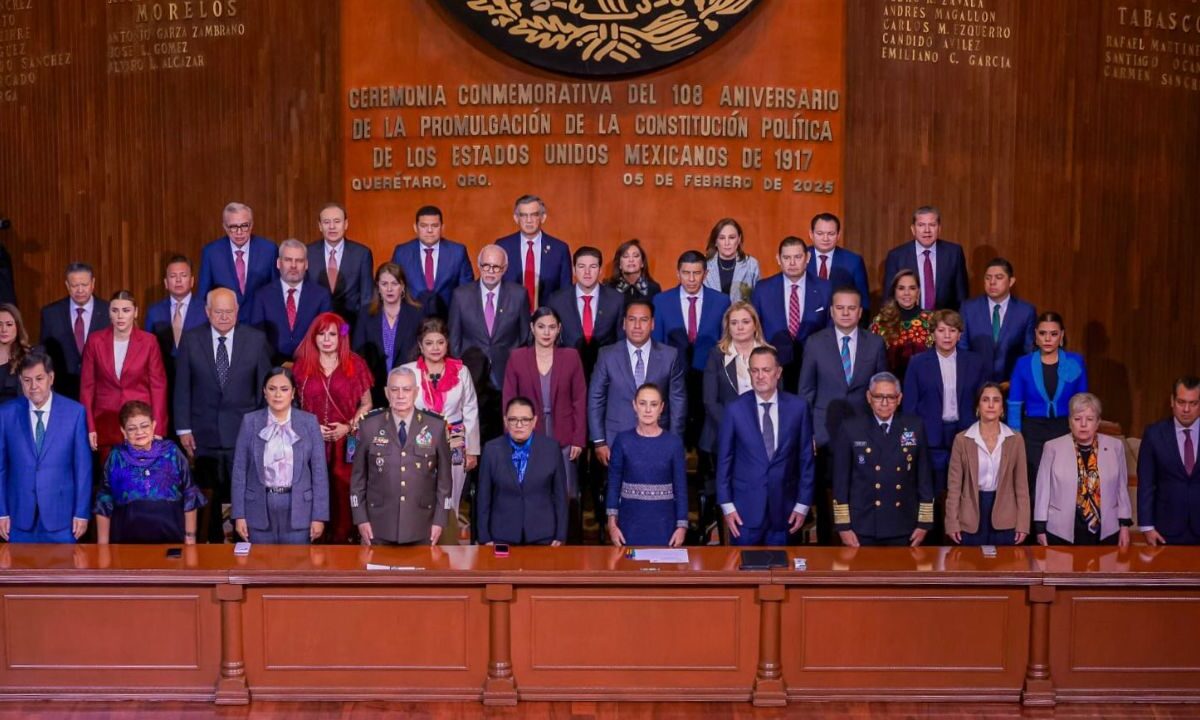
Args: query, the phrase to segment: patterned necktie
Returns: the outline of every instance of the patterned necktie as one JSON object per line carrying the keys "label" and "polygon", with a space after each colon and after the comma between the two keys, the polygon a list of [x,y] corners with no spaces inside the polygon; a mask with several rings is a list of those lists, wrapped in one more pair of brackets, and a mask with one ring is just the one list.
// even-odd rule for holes
{"label": "patterned necktie", "polygon": [[584,341],[590,343],[592,339],[594,330],[594,322],[591,304],[592,299],[592,295],[585,295],[581,297],[584,303],[582,318],[582,326]]}
{"label": "patterned necktie", "polygon": [[407,440],[406,421],[402,420],[398,423],[397,430],[397,434],[400,446],[404,446],[406,444]]}
{"label": "patterned necktie", "polygon": [[489,291],[486,296],[485,311],[485,321],[487,330],[489,337],[493,334],[496,311],[494,301],[495,292]]}
{"label": "patterned necktie", "polygon": [[220,387],[223,389],[228,380],[230,367],[230,359],[226,343],[227,338],[224,336],[219,336],[215,363]]}
{"label": "patterned necktie", "polygon": [[434,260],[433,256],[434,250],[431,248],[425,248],[424,274],[426,290],[433,291],[435,286],[435,281]]}
{"label": "patterned necktie", "polygon": [[773,421],[770,414],[770,408],[773,403],[767,402],[761,403],[763,410],[761,427],[767,458],[772,459],[776,449],[775,444],[775,433]]}
{"label": "patterned necktie", "polygon": [[1185,469],[1188,475],[1192,474],[1196,464],[1195,450],[1191,434],[1191,428],[1183,428],[1184,437],[1183,458]]}
{"label": "patterned necktie", "polygon": [[336,287],[338,276],[338,269],[336,253],[334,250],[330,250],[327,265],[327,274],[330,292],[332,293]]}
{"label": "patterned necktie", "polygon": [[689,304],[687,326],[688,344],[693,344],[696,342],[698,321],[696,307],[698,297],[688,297]]}
{"label": "patterned necktie", "polygon": [[1000,305],[996,303],[993,307],[992,320],[991,318],[992,328],[992,338],[994,343],[998,341],[1000,333],[1001,324],[1000,309]]}
{"label": "patterned necktie", "polygon": [[295,288],[289,288],[287,292],[286,308],[289,330],[294,331],[297,315],[297,307],[295,297]]}
{"label": "patterned necktie", "polygon": [[174,340],[174,345],[178,348],[184,325],[184,319],[183,310],[184,306],[182,302],[175,302],[175,310],[172,319],[172,328]]}
{"label": "patterned necktie", "polygon": [[641,347],[635,350],[636,360],[634,370],[635,386],[640,387],[645,381],[645,377],[646,369]]}
{"label": "patterned necktie", "polygon": [[74,324],[73,331],[77,350],[82,354],[85,338],[85,329],[83,317],[85,310],[84,308],[76,308],[77,315]]}
{"label": "patterned necktie", "polygon": [[794,284],[791,287],[788,311],[788,332],[794,340],[797,337],[800,325],[800,320],[801,310],[798,289],[798,285]]}
{"label": "patterned necktie", "polygon": [[37,420],[34,435],[36,450],[40,453],[42,448],[45,432],[45,426],[43,418],[45,411],[43,410],[34,410]]}
{"label": "patterned necktie", "polygon": [[240,293],[244,296],[246,288],[246,280],[247,276],[245,258],[244,260],[245,250],[238,250],[235,252],[236,258],[235,263],[235,267]]}
{"label": "patterned necktie", "polygon": [[818,278],[824,280],[828,280],[828,274],[827,255],[820,255],[819,258],[820,264]]}
{"label": "patterned necktie", "polygon": [[935,304],[936,292],[933,267],[930,250],[924,250],[923,277],[922,281],[924,300],[924,309],[930,310],[934,309]]}
{"label": "patterned necktie", "polygon": [[525,263],[523,283],[527,293],[529,301],[529,305],[532,310],[537,308],[536,300],[537,294],[536,261],[533,240],[528,240],[525,258]]}
{"label": "patterned necktie", "polygon": [[842,345],[840,353],[844,373],[847,384],[850,383],[852,376],[852,362],[850,352],[850,337],[845,335],[842,339]]}

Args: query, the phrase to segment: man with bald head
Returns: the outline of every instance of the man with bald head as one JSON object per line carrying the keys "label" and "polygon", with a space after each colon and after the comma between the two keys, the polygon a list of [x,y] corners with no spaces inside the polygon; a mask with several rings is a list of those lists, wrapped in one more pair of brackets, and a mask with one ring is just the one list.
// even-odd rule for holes
{"label": "man with bald head", "polygon": [[260,407],[263,401],[263,385],[270,366],[270,349],[264,334],[251,326],[238,323],[239,309],[236,294],[228,288],[217,288],[208,293],[206,299],[207,323],[182,334],[176,356],[176,381],[174,395],[174,419],[180,442],[190,458],[195,459],[195,472],[197,483],[214,497],[205,510],[211,508],[199,526],[200,537],[214,543],[224,541],[221,507],[230,502],[230,482],[234,448],[243,416]]}

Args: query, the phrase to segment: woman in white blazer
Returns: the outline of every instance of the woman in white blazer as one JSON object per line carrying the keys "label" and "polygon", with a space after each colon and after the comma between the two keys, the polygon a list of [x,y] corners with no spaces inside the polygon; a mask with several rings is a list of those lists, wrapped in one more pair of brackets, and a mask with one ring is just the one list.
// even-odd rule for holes
{"label": "woman in white blazer", "polygon": [[1084,392],[1074,395],[1069,402],[1069,434],[1045,443],[1036,481],[1034,516],[1034,530],[1040,545],[1129,545],[1132,516],[1124,446],[1118,439],[1098,434],[1102,404],[1094,394]]}
{"label": "woman in white blazer", "polygon": [[729,295],[733,302],[750,301],[752,292],[760,277],[760,269],[757,260],[745,252],[743,232],[739,223],[734,218],[722,218],[712,227],[706,247],[707,269],[704,285],[718,291]]}

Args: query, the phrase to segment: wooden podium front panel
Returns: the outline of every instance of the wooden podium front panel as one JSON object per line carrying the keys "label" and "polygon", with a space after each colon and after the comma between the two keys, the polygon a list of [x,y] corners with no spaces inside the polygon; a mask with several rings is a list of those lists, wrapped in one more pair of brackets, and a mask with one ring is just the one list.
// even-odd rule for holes
{"label": "wooden podium front panel", "polygon": [[480,587],[345,586],[273,586],[247,589],[245,613],[245,652],[248,684],[253,698],[388,697],[409,699],[478,698],[485,679],[488,647],[488,615]]}
{"label": "wooden podium front panel", "polygon": [[87,699],[153,696],[159,699],[210,699],[213,695],[215,677],[219,674],[220,638],[212,629],[220,627],[219,608],[211,587],[146,586],[142,587],[87,587],[26,585],[5,587],[0,602],[4,642],[0,643],[0,695],[78,697]]}
{"label": "wooden podium front panel", "polygon": [[790,587],[782,611],[782,663],[786,687],[791,698],[854,698],[893,699],[965,697],[1010,700],[1018,699],[1024,676],[1028,644],[1028,613],[1024,588],[917,586],[892,585],[868,588],[840,587],[834,588]]}
{"label": "wooden podium front panel", "polygon": [[521,699],[600,699],[748,700],[755,678],[759,629],[759,610],[753,587],[695,585],[669,588],[605,586],[585,587],[524,587],[515,589],[512,610],[512,660]]}

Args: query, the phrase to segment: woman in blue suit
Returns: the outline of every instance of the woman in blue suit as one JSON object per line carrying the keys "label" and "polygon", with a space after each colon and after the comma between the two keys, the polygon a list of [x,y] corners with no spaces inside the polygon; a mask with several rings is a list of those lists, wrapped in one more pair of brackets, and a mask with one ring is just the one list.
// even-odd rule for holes
{"label": "woman in blue suit", "polygon": [[295,385],[291,372],[277,366],[268,373],[264,385],[267,407],[244,416],[237,440],[232,475],[232,516],[237,534],[252,543],[283,544],[306,544],[320,536],[329,517],[329,486],[324,445],[319,422],[315,415],[294,407]]}
{"label": "woman in blue suit", "polygon": [[1028,474],[1031,483],[1036,479],[1044,443],[1069,433],[1068,410],[1069,399],[1078,393],[1088,391],[1088,381],[1083,356],[1064,350],[1065,325],[1061,316],[1052,310],[1038,315],[1035,330],[1035,351],[1019,358],[1015,366],[1008,397],[1008,425],[1023,435],[1027,452]]}

